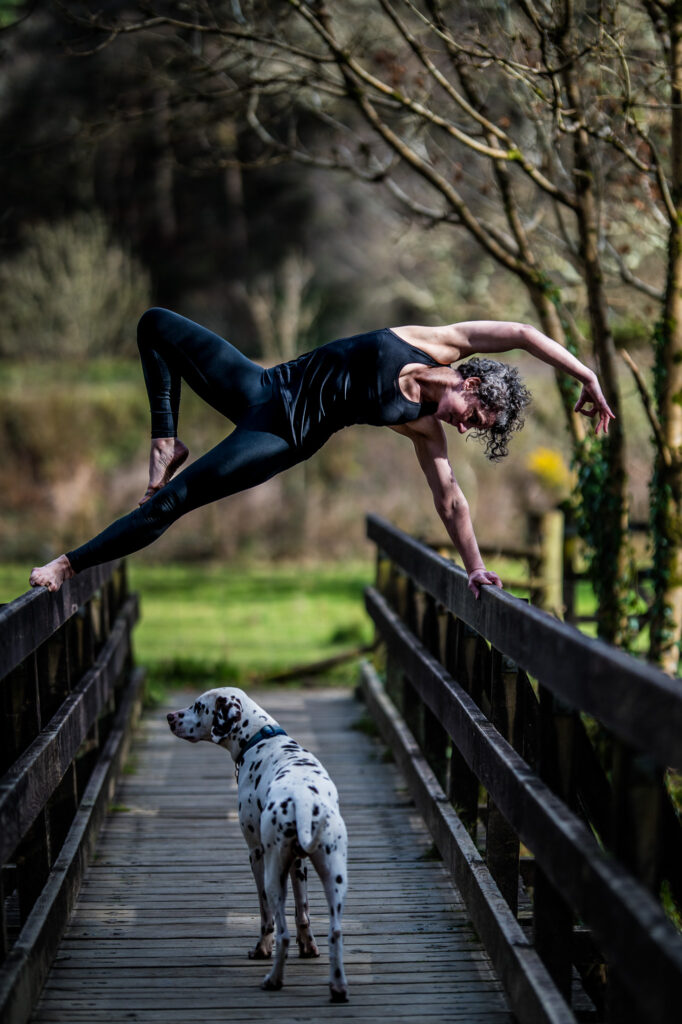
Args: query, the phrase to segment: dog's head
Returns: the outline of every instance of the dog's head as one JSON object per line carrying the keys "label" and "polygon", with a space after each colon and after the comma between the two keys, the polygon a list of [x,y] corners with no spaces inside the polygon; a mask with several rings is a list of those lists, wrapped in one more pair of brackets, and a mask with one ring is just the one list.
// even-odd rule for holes
{"label": "dog's head", "polygon": [[246,696],[242,691],[230,688],[220,688],[206,692],[196,699],[194,703],[187,708],[167,714],[167,718],[171,731],[178,737],[193,742],[208,740],[219,744],[234,738],[242,718]]}

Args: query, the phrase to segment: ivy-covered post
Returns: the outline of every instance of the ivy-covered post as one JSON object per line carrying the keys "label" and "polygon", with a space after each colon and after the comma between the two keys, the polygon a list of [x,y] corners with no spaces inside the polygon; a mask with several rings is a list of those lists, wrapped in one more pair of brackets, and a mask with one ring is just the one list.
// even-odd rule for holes
{"label": "ivy-covered post", "polygon": [[[624,462],[624,440],[621,420],[613,421],[608,437],[599,437],[585,430],[583,418],[572,412],[580,392],[577,382],[563,374],[557,374],[557,382],[572,441],[574,462],[577,472],[577,485],[574,497],[574,516],[578,532],[588,548],[590,578],[597,599],[599,635],[604,639],[626,646],[629,638],[627,610],[633,594],[634,568],[630,557],[626,526],[627,520],[626,478]],[[531,294],[545,331],[565,346],[576,356],[580,356],[572,330],[561,315],[562,304],[560,291],[544,275],[539,275]],[[619,403],[613,367],[610,363],[608,378],[612,383],[610,403],[618,409]],[[610,352],[613,344],[602,344]],[[595,305],[601,309],[600,303],[595,299]]]}
{"label": "ivy-covered post", "polygon": [[671,167],[670,172],[668,264],[663,318],[658,325],[656,336],[655,393],[662,436],[657,449],[651,487],[654,595],[651,623],[650,657],[669,672],[676,673],[679,661],[682,617],[682,0],[674,0],[664,8],[669,40],[670,122]]}
{"label": "ivy-covered post", "polygon": [[[625,609],[630,588],[627,536],[628,526],[628,498],[624,427],[620,409],[620,400],[614,341],[609,321],[609,305],[606,290],[602,251],[603,225],[601,218],[597,170],[592,142],[586,123],[582,81],[577,60],[581,34],[572,8],[566,3],[563,20],[557,24],[556,46],[563,62],[561,76],[569,108],[574,112],[578,129],[572,135],[575,189],[575,212],[579,243],[578,252],[585,288],[592,344],[601,383],[607,400],[616,417],[598,448],[590,439],[577,451],[581,481],[580,504],[590,532],[593,547],[590,563],[592,581],[598,600],[598,628],[602,638],[623,645],[627,640],[627,620]],[[591,486],[596,477],[599,481],[599,492],[591,496],[583,494],[582,486]]]}

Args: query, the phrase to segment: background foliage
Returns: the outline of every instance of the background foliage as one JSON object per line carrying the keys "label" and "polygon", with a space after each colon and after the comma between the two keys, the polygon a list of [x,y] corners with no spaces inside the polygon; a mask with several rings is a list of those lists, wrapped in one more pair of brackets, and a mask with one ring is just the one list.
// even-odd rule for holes
{"label": "background foliage", "polygon": [[[615,594],[612,631],[629,604],[623,517],[645,518],[655,447],[636,384],[616,355],[625,344],[646,378],[652,361],[650,334],[666,288],[670,90],[664,35],[651,11],[664,20],[667,4],[581,3],[416,3],[356,0],[340,16],[320,4],[245,2],[62,4],[3,3],[0,10],[7,27],[0,37],[0,185],[5,202],[0,225],[0,289],[7,314],[0,326],[0,442],[8,455],[0,472],[3,554],[39,561],[133,506],[144,484],[145,397],[136,368],[111,359],[134,351],[134,321],[148,302],[170,306],[231,338],[248,354],[270,364],[330,339],[385,324],[493,317],[536,322],[599,366],[620,409],[616,441],[608,448],[585,445],[544,367],[524,365],[537,394],[532,418],[504,467],[488,467],[473,446],[453,440],[453,461],[485,543],[523,538],[525,512],[565,496],[565,484],[528,456],[549,447],[574,471],[591,500],[581,505],[584,536],[594,539],[604,607]],[[195,513],[143,557],[344,556],[362,551],[362,511],[371,508],[428,537],[441,532],[411,450],[402,439],[360,428],[337,436],[314,460],[252,493]],[[226,426],[187,395],[181,427],[196,454],[223,436]]]}

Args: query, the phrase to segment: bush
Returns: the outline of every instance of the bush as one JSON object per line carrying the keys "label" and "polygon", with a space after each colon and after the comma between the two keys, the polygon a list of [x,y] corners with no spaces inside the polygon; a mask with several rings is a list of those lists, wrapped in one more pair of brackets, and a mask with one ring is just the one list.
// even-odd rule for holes
{"label": "bush", "polygon": [[6,357],[28,359],[37,357],[80,359],[97,355],[126,355],[135,353],[134,327],[141,311],[150,304],[150,284],[147,272],[129,252],[114,240],[104,219],[98,214],[80,213],[70,219],[54,223],[37,223],[24,232],[22,249],[17,255],[0,265],[0,292],[5,328],[0,339],[0,354]]}

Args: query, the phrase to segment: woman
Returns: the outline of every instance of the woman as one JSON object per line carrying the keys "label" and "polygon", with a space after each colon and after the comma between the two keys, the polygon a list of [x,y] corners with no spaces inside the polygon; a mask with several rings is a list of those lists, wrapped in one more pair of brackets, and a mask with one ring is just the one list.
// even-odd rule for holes
{"label": "woman", "polygon": [[[90,566],[130,554],[154,541],[178,518],[194,508],[255,485],[309,457],[336,431],[357,422],[388,426],[411,439],[440,516],[463,561],[471,590],[477,598],[481,585],[503,586],[497,574],[486,570],[477,545],[468,506],[449,463],[443,422],[486,439],[488,458],[497,459],[506,454],[509,435],[523,425],[522,412],[530,397],[515,369],[490,359],[473,359],[455,368],[450,365],[469,356],[521,349],[577,378],[584,386],[575,410],[597,419],[596,429],[606,432],[612,415],[593,372],[558,344],[530,326],[509,322],[477,321],[434,327],[409,326],[380,330],[336,341],[267,371],[246,358],[228,342],[186,318],[156,307],[144,314],[138,326],[138,342],[150,404],[152,429],[149,486],[137,509],[117,521],[87,543],[32,571],[29,583],[57,592],[64,580]],[[236,423],[234,432],[175,477],[189,452],[177,436],[181,377],[207,402]]]}

